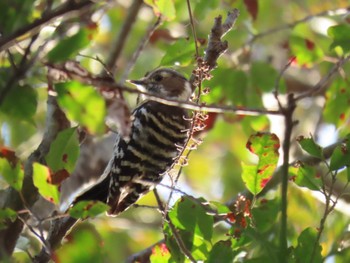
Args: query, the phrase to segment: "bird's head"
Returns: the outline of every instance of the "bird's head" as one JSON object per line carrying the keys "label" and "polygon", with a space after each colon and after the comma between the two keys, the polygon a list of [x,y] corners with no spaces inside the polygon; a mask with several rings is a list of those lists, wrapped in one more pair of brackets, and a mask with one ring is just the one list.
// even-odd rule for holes
{"label": "bird's head", "polygon": [[181,74],[174,70],[166,68],[160,68],[148,73],[144,77],[139,80],[129,80],[129,82],[136,85],[140,91],[146,92],[152,94],[159,95],[171,99],[176,99],[186,101],[191,97],[192,91],[191,86],[188,80]]}

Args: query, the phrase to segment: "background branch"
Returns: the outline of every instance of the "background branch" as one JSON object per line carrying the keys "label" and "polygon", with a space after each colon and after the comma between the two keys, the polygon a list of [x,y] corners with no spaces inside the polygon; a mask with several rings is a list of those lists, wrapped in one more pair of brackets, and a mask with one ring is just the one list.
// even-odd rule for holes
{"label": "background branch", "polygon": [[313,88],[299,95],[295,98],[297,101],[305,98],[310,97],[317,95],[322,95],[327,87],[327,85],[330,81],[344,64],[350,60],[350,55],[347,55],[339,60],[328,72]]}
{"label": "background branch", "polygon": [[49,12],[44,13],[44,14],[41,18],[37,19],[32,23],[28,24],[8,35],[0,36],[0,52],[7,49],[15,44],[16,39],[26,34],[33,35],[39,32],[41,28],[51,22],[60,17],[68,18],[72,15],[74,15],[74,12],[79,11],[90,8],[95,4],[94,1],[87,0],[85,1],[67,1],[60,6],[53,10]]}
{"label": "background branch", "polygon": [[128,11],[128,14],[126,18],[119,34],[115,39],[113,44],[112,45],[113,49],[108,58],[107,63],[106,61],[106,66],[109,72],[111,72],[113,76],[114,75],[116,71],[117,67],[117,61],[125,45],[127,39],[129,35],[131,29],[134,23],[135,22],[140,9],[143,4],[143,0],[134,0]]}

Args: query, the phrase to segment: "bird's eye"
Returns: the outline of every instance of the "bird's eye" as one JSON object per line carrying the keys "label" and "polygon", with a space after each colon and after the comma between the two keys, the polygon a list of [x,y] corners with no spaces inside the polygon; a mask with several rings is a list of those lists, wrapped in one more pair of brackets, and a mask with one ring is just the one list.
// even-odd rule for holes
{"label": "bird's eye", "polygon": [[155,77],[154,75],[154,79],[156,82],[160,82],[163,78],[163,76],[161,75],[156,75]]}

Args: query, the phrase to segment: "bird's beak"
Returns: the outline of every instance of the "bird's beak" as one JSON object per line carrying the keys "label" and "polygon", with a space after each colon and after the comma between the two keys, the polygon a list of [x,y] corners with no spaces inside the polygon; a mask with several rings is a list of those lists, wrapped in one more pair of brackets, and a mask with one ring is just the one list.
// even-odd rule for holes
{"label": "bird's beak", "polygon": [[143,79],[137,80],[128,80],[126,81],[130,83],[139,86],[137,85],[142,86],[143,86],[147,84],[144,78]]}

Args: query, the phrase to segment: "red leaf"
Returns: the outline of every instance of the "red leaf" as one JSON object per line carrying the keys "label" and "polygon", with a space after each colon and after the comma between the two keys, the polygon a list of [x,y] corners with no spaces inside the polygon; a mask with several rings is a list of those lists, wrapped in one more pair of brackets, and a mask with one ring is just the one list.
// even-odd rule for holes
{"label": "red leaf", "polygon": [[258,1],[256,0],[244,0],[244,3],[248,11],[252,17],[254,21],[256,20],[258,12]]}

